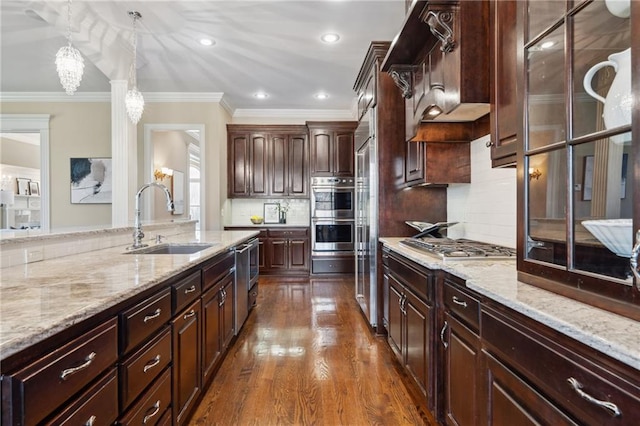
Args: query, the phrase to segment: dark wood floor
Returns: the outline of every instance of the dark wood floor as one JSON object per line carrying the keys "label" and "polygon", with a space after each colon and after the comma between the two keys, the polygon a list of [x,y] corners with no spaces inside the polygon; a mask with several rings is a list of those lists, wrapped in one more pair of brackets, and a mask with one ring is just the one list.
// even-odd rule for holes
{"label": "dark wood floor", "polygon": [[275,278],[261,277],[258,306],[254,309],[191,420],[191,425],[374,425],[404,425],[425,424],[404,385],[393,360],[393,355],[383,338],[375,337],[368,328],[354,298],[353,279],[317,280],[312,279],[299,282],[283,282]]}

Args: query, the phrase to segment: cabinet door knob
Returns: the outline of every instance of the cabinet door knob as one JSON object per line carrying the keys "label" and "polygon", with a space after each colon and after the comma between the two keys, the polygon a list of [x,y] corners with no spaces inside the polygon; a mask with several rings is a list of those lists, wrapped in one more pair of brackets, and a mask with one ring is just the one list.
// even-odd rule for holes
{"label": "cabinet door knob", "polygon": [[492,147],[495,144],[490,140],[486,142],[485,145],[488,148]]}
{"label": "cabinet door knob", "polygon": [[143,424],[145,424],[160,411],[160,400],[159,400],[151,407],[150,408],[151,412],[143,417]]}
{"label": "cabinet door knob", "polygon": [[193,285],[192,286],[184,290],[184,294],[188,294],[192,292],[196,291],[196,287],[197,286]]}
{"label": "cabinet door knob", "polygon": [[571,388],[581,397],[587,401],[606,410],[613,417],[618,417],[622,414],[616,404],[606,401],[602,401],[595,398],[582,390],[583,385],[574,378],[570,376],[567,381]]}
{"label": "cabinet door knob", "polygon": [[161,313],[161,309],[159,308],[155,310],[153,314],[147,315],[144,317],[143,322],[146,323],[146,322],[155,318],[159,317]]}
{"label": "cabinet door knob", "polygon": [[153,358],[153,360],[146,364],[143,369],[143,373],[145,373],[152,368],[156,366],[160,363],[161,356],[159,355],[157,355],[157,356]]}
{"label": "cabinet door knob", "polygon": [[185,320],[192,317],[196,314],[194,310],[193,309],[191,310],[183,316],[184,321]]}
{"label": "cabinet door knob", "polygon": [[458,299],[455,295],[452,297],[452,301],[456,304],[461,306],[465,308],[467,307],[467,305],[466,301]]}

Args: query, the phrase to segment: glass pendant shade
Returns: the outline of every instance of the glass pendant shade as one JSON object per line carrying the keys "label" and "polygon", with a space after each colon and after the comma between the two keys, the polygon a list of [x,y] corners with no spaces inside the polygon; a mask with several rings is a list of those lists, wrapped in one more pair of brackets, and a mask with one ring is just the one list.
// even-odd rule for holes
{"label": "glass pendant shade", "polygon": [[64,46],[58,50],[55,61],[58,75],[62,85],[68,95],[73,95],[79,86],[83,76],[84,66],[84,61],[79,51],[70,44]]}
{"label": "glass pendant shade", "polygon": [[141,118],[144,108],[144,99],[142,95],[135,86],[133,88],[127,91],[125,98],[125,102],[127,113],[130,119],[133,124],[137,124]]}

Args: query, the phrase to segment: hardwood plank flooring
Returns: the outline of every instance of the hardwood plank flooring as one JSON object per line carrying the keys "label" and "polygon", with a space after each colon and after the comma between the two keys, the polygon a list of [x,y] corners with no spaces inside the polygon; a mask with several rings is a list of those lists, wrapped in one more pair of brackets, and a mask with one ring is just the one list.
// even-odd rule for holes
{"label": "hardwood plank flooring", "polygon": [[403,383],[391,351],[383,338],[375,337],[368,327],[355,300],[353,279],[308,279],[298,282],[286,282],[270,277],[261,277],[257,308],[253,310],[191,420],[190,425],[406,425],[426,424]]}

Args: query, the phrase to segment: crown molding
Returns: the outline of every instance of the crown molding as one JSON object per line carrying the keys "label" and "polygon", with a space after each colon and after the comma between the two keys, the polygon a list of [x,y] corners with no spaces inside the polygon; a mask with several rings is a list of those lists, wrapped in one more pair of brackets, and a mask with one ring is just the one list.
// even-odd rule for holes
{"label": "crown molding", "polygon": [[73,95],[68,95],[63,92],[0,92],[0,102],[85,102],[111,102],[111,96],[110,92],[77,92]]}
{"label": "crown molding", "polygon": [[352,110],[326,110],[304,109],[236,109],[233,114],[233,118],[245,118],[249,117],[262,118],[274,118],[297,119],[303,119],[308,121],[329,120],[355,120],[356,118]]}
{"label": "crown molding", "polygon": [[224,94],[223,92],[147,92],[141,91],[144,97],[146,102],[189,102],[211,102],[220,103],[223,98]]}

